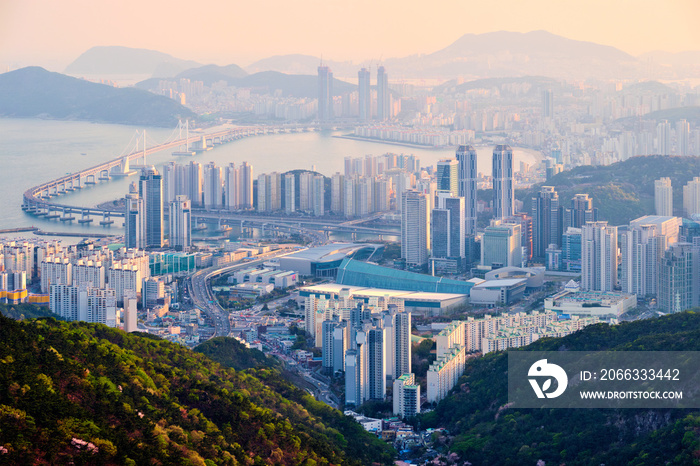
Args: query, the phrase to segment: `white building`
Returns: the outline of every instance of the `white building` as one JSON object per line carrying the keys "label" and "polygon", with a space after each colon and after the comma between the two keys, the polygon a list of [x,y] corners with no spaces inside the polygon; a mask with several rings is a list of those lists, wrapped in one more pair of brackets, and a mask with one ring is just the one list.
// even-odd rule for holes
{"label": "white building", "polygon": [[191,203],[188,197],[184,195],[177,195],[175,199],[170,204],[169,226],[170,240],[170,247],[178,250],[187,249],[191,246]]}
{"label": "white building", "polygon": [[588,222],[582,228],[582,243],[581,248],[582,262],[581,290],[607,291],[613,291],[617,284],[618,253],[617,242],[617,227],[608,226],[607,222],[601,221],[597,222]]}
{"label": "white building", "polygon": [[117,327],[116,312],[116,295],[113,289],[100,289],[84,285],[78,287],[63,285],[50,285],[50,307],[51,311],[70,321],[81,321],[93,323],[101,323],[111,327]]}
{"label": "white building", "polygon": [[393,414],[398,415],[403,419],[413,417],[420,413],[420,385],[415,384],[415,375],[412,373],[408,374],[404,374],[394,380],[393,389]]}
{"label": "white building", "polygon": [[404,192],[402,197],[401,256],[406,262],[407,266],[420,267],[427,263],[429,255],[428,250],[430,243],[430,216],[429,203],[426,195],[417,191],[411,190]]}
{"label": "white building", "polygon": [[670,178],[660,178],[662,179],[655,180],[655,208],[657,216],[673,216],[673,192]]}

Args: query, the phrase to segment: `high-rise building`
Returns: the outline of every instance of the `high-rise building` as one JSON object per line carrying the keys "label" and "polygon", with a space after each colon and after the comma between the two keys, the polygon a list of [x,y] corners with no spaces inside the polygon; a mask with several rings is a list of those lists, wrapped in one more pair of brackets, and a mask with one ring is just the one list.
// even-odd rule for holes
{"label": "high-rise building", "polygon": [[211,162],[204,167],[203,189],[204,193],[204,205],[205,209],[219,209],[222,207],[223,197],[223,173],[222,168],[215,165],[214,162]]}
{"label": "high-rise building", "polygon": [[225,169],[224,182],[225,206],[228,210],[234,210],[238,209],[240,204],[238,196],[239,196],[239,189],[238,185],[240,174],[234,163],[230,163]]}
{"label": "high-rise building", "polygon": [[372,106],[370,80],[370,71],[363,67],[358,73],[359,110],[359,120],[367,121],[371,119]]}
{"label": "high-rise building", "polygon": [[665,312],[680,312],[698,305],[698,260],[699,248],[689,243],[677,243],[672,245],[665,251],[659,270],[659,276],[660,280],[658,294],[658,303],[659,309]]}
{"label": "high-rise building", "polygon": [[51,311],[70,321],[81,321],[93,323],[100,323],[112,327],[117,327],[116,312],[116,300],[115,289],[101,289],[83,284],[79,287],[66,285],[51,285],[49,306]]}
{"label": "high-rise building", "polygon": [[312,181],[311,200],[310,209],[313,213],[314,216],[323,216],[325,213],[325,180],[324,176],[320,175],[314,175]]}
{"label": "high-rise building", "polygon": [[420,267],[427,263],[428,259],[428,250],[430,243],[430,216],[429,203],[426,195],[414,190],[409,190],[404,192],[401,199],[402,205],[401,250],[401,257],[406,260],[406,265],[413,267]]}
{"label": "high-rise building", "polygon": [[179,195],[170,203],[169,220],[170,247],[179,250],[188,249],[191,245],[191,203],[188,197],[184,195]]}
{"label": "high-rise building", "polygon": [[657,153],[660,155],[671,155],[671,127],[670,123],[666,120],[661,120],[657,127]]}
{"label": "high-rise building", "polygon": [[369,363],[368,368],[368,381],[369,399],[382,400],[386,397],[386,378],[387,374],[386,369],[386,356],[387,354],[386,347],[388,343],[385,329],[381,327],[377,327],[367,330],[368,359]]}
{"label": "high-rise building", "polygon": [[688,122],[684,119],[680,119],[676,124],[676,135],[677,147],[676,154],[682,156],[691,155],[690,142],[690,131]]}
{"label": "high-rise building", "polygon": [[545,118],[553,118],[554,112],[553,91],[550,89],[546,89],[542,91],[542,116]]}
{"label": "high-rise building", "polygon": [[561,247],[562,221],[562,211],[559,205],[559,201],[558,194],[554,188],[550,186],[543,186],[537,194],[532,200],[533,247],[533,256],[539,258],[545,257],[545,252],[551,244]]}
{"label": "high-rise building", "polygon": [[700,177],[695,177],[683,187],[683,206],[685,213],[688,217],[695,215],[700,214]]}
{"label": "high-rise building", "polygon": [[596,222],[588,222],[582,228],[581,248],[582,262],[581,290],[613,291],[617,284],[617,270],[618,266],[617,245],[617,227],[609,226],[605,220]]}
{"label": "high-rise building", "polygon": [[391,119],[391,100],[388,83],[388,77],[383,66],[379,66],[377,70],[377,119],[380,121]]}
{"label": "high-rise building", "polygon": [[477,154],[474,148],[468,145],[464,145],[457,147],[456,156],[458,163],[458,180],[459,184],[458,195],[465,199],[465,235],[476,235],[477,207],[477,179],[478,175],[477,168]]}
{"label": "high-rise building", "polygon": [[253,167],[244,160],[239,168],[239,175],[238,184],[239,192],[238,196],[239,204],[239,208],[244,209],[249,209],[253,208]]}
{"label": "high-rise building", "polygon": [[460,197],[453,197],[448,193],[438,193],[438,208],[433,210],[431,215],[432,225],[431,238],[432,242],[431,255],[436,258],[458,258],[461,262],[465,257],[464,212],[464,198]]}
{"label": "high-rise building", "polygon": [[163,166],[164,203],[168,203],[175,199],[175,196],[182,194],[186,194],[187,183],[186,182],[186,167],[173,162],[171,162]]}
{"label": "high-rise building", "polygon": [[397,374],[412,373],[411,334],[411,313],[404,310],[398,311],[395,305],[389,305],[389,311],[395,313],[394,342],[394,359],[393,370],[394,378]]}
{"label": "high-rise building", "polygon": [[565,210],[563,224],[563,232],[569,227],[580,228],[587,222],[591,221],[593,222],[598,221],[598,209],[593,207],[593,202],[588,194],[576,194],[571,200],[571,206]]}
{"label": "high-rise building", "polygon": [[672,184],[670,178],[660,178],[662,179],[655,180],[655,208],[657,216],[673,216],[673,197]]}
{"label": "high-rise building", "polygon": [[125,247],[130,248],[142,249],[146,247],[146,234],[145,230],[146,226],[145,213],[143,199],[140,198],[135,186],[130,187],[130,193],[125,196]]}
{"label": "high-rise building", "polygon": [[416,384],[414,373],[404,374],[394,380],[393,389],[393,414],[405,419],[413,417],[420,413],[420,385]]}
{"label": "high-rise building", "polygon": [[514,212],[513,164],[513,156],[512,149],[507,145],[497,145],[493,152],[492,168],[493,188],[493,218],[500,219],[512,216]]}
{"label": "high-rise building", "polygon": [[307,212],[312,210],[312,202],[313,180],[314,174],[310,172],[302,172],[299,176],[299,205],[298,207],[300,211]]}
{"label": "high-rise building", "polygon": [[337,172],[331,178],[331,204],[330,209],[333,214],[344,214],[344,197],[345,185],[344,176]]}
{"label": "high-rise building", "polygon": [[459,165],[457,160],[453,159],[443,159],[437,162],[437,191],[450,193],[455,197],[459,196],[459,181],[458,177],[459,171]]}
{"label": "high-rise building", "polygon": [[581,242],[582,234],[580,228],[568,227],[566,231],[562,236],[562,270],[569,272],[581,273]]}
{"label": "high-rise building", "polygon": [[284,176],[285,198],[285,212],[288,214],[292,213],[296,211],[295,200],[295,178],[294,174],[289,173]]}
{"label": "high-rise building", "polygon": [[318,66],[318,120],[324,122],[333,119],[333,74],[329,67],[325,66]]}
{"label": "high-rise building", "polygon": [[145,214],[145,232],[146,238],[145,243],[146,247],[154,247],[159,248],[163,246],[164,240],[164,218],[163,195],[162,178],[155,167],[151,166],[143,169],[139,184],[139,197],[143,199],[143,203]]}
{"label": "high-rise building", "polygon": [[481,264],[495,268],[510,266],[518,267],[522,266],[521,227],[520,223],[507,223],[496,220],[492,220],[491,225],[485,229],[482,236],[481,249]]}
{"label": "high-rise building", "polygon": [[184,193],[188,196],[191,201],[193,206],[202,206],[203,198],[203,173],[202,164],[192,161],[187,165],[186,176],[186,189]]}
{"label": "high-rise building", "polygon": [[68,257],[47,257],[40,263],[41,286],[40,288],[42,293],[48,293],[51,285],[73,285],[73,265]]}

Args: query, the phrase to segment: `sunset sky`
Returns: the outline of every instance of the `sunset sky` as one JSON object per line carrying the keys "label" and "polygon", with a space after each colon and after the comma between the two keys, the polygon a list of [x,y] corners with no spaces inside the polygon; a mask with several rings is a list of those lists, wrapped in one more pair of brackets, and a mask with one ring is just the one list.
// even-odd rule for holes
{"label": "sunset sky", "polygon": [[404,0],[276,0],[236,1],[122,0],[109,2],[92,0],[0,0],[0,70],[38,64],[58,72],[88,48],[98,45],[118,45],[158,50],[182,58],[207,63],[247,65],[256,60],[273,55],[299,53],[325,57],[329,59],[358,61],[432,52],[448,45],[466,33],[480,33],[503,30],[525,32],[541,29],[570,38],[614,46],[633,55],[655,50],[675,52],[700,49],[700,29],[696,26],[700,13],[700,2],[696,0],[497,0],[493,1],[451,0],[418,1]]}

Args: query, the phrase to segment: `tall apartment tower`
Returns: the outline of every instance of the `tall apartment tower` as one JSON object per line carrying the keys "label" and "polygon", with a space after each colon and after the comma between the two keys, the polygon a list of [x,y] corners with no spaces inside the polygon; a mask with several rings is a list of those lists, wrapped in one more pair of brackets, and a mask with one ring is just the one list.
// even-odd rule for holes
{"label": "tall apartment tower", "polygon": [[493,193],[493,216],[497,219],[501,219],[512,216],[514,212],[513,162],[513,153],[511,147],[507,145],[499,145],[494,148],[492,163]]}
{"label": "tall apartment tower", "polygon": [[532,198],[533,251],[533,256],[540,258],[545,257],[545,252],[551,243],[561,246],[562,224],[562,213],[559,203],[558,194],[554,188],[550,186],[543,186],[537,196]]}
{"label": "tall apartment tower", "polygon": [[367,121],[371,119],[372,108],[370,80],[370,71],[363,67],[358,73],[359,108],[359,119],[363,121]]}
{"label": "tall apartment tower", "polygon": [[594,208],[592,199],[586,194],[577,194],[571,199],[571,203],[570,207],[565,209],[562,229],[564,233],[568,227],[580,228],[588,222],[593,222],[598,221],[598,212],[597,208]]}
{"label": "tall apartment tower", "polygon": [[689,217],[693,215],[700,214],[700,177],[694,177],[694,179],[689,181],[683,188],[683,206],[686,216]]}
{"label": "tall apartment tower", "polygon": [[163,192],[162,179],[155,167],[151,166],[143,169],[139,183],[139,195],[143,200],[146,226],[145,231],[146,239],[145,243],[146,247],[154,247],[159,248],[163,246],[164,240],[164,221]]}
{"label": "tall apartment tower", "polygon": [[145,229],[146,225],[144,204],[135,188],[132,184],[131,191],[125,198],[125,247],[132,248],[142,249],[146,247],[146,234]]}
{"label": "tall apartment tower", "polygon": [[203,173],[202,164],[192,161],[187,165],[186,174],[186,188],[184,193],[190,198],[193,206],[201,206],[203,201]]}
{"label": "tall apartment tower", "polygon": [[[412,373],[411,364],[411,343],[410,339],[411,333],[411,313],[406,311],[395,312],[394,343],[394,357],[393,372],[395,377],[399,374]],[[394,305],[389,305],[389,311],[391,311]]]}
{"label": "tall apartment tower", "polygon": [[403,193],[401,201],[402,205],[401,252],[401,256],[406,262],[406,266],[415,266],[420,267],[427,263],[428,259],[428,250],[430,243],[430,215],[429,204],[426,194],[413,190],[408,190]]}
{"label": "tall apartment tower", "polygon": [[457,160],[453,159],[443,159],[437,162],[437,189],[438,193],[443,192],[449,193],[456,197],[459,196],[459,164]]}
{"label": "tall apartment tower", "polygon": [[296,211],[295,200],[295,178],[294,174],[287,174],[284,176],[285,196],[285,212],[289,214]]}
{"label": "tall apartment tower", "polygon": [[386,395],[387,362],[386,360],[387,354],[386,347],[388,343],[387,334],[386,330],[381,327],[369,329],[367,332],[368,358],[368,387],[370,399],[383,400]]}
{"label": "tall apartment tower", "polygon": [[184,195],[178,195],[170,204],[169,221],[170,247],[179,250],[188,249],[191,245],[191,203],[188,197]]}
{"label": "tall apartment tower", "polygon": [[204,207],[207,209],[219,209],[222,207],[223,197],[223,173],[222,168],[215,165],[213,161],[204,167],[204,181],[203,185],[204,197]]}
{"label": "tall apartment tower", "polygon": [[465,258],[464,212],[464,198],[460,197],[453,197],[448,193],[438,193],[438,208],[434,209],[431,214],[432,224],[431,238],[432,242],[432,246],[431,251],[432,257],[441,258]]}
{"label": "tall apartment tower", "polygon": [[253,206],[253,167],[244,160],[239,168],[238,188],[239,190],[238,198],[239,202],[239,208],[244,209],[251,209]]}
{"label": "tall apartment tower", "polygon": [[657,151],[659,155],[671,155],[671,127],[670,123],[666,120],[662,120],[657,126]]}
{"label": "tall apartment tower", "polygon": [[690,131],[688,122],[684,119],[680,119],[676,124],[676,139],[677,143],[676,152],[677,155],[684,156],[691,155],[690,142]]}
{"label": "tall apartment tower", "polygon": [[581,252],[582,269],[581,286],[582,290],[605,291],[613,291],[617,283],[617,268],[618,264],[617,251],[617,227],[609,226],[605,220],[596,222],[589,222],[582,227]]}
{"label": "tall apartment tower", "polygon": [[377,118],[379,121],[383,121],[391,119],[391,102],[388,81],[388,75],[386,74],[384,66],[379,66],[377,72]]}
{"label": "tall apartment tower", "polygon": [[333,91],[332,86],[333,78],[333,74],[329,67],[325,66],[318,66],[318,118],[321,122],[330,121],[333,117]]}
{"label": "tall apartment tower", "polygon": [[671,181],[668,177],[655,180],[655,210],[657,216],[673,216],[673,194]]}
{"label": "tall apartment tower", "polygon": [[239,197],[238,199],[239,191],[238,185],[239,179],[239,172],[234,163],[231,163],[225,167],[224,181],[224,185],[225,207],[230,210],[235,210],[239,208]]}
{"label": "tall apartment tower", "polygon": [[477,154],[474,148],[469,145],[462,145],[457,148],[456,155],[458,166],[458,193],[459,197],[463,197],[465,201],[465,235],[475,235],[476,231],[477,209],[477,179],[478,175],[477,168]]}
{"label": "tall apartment tower", "polygon": [[554,112],[553,92],[550,88],[542,91],[542,116],[545,118],[553,118]]}
{"label": "tall apartment tower", "polygon": [[698,305],[698,248],[689,243],[677,243],[672,245],[665,251],[659,270],[660,278],[658,300],[659,309],[665,312],[680,312]]}
{"label": "tall apartment tower", "polygon": [[323,216],[325,213],[325,178],[321,175],[314,175],[312,182],[311,199],[311,203],[310,208],[315,216]]}

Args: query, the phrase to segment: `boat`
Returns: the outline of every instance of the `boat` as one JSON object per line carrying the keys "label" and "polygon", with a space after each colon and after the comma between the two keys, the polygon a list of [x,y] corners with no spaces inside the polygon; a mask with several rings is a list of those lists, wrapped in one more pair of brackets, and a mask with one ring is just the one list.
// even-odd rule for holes
{"label": "boat", "polygon": [[200,223],[194,227],[194,230],[199,231],[205,230],[207,229],[207,225],[204,223]]}

